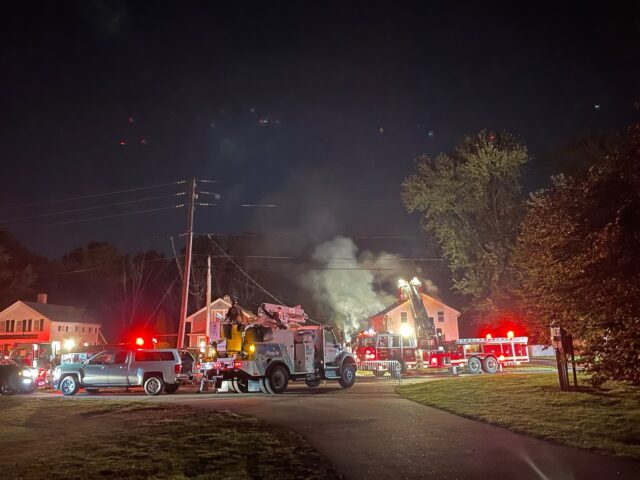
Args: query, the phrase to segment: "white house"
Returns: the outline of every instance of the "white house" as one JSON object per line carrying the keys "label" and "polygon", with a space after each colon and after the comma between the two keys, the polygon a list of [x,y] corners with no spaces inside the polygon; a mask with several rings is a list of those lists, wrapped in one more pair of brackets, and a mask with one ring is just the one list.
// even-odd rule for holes
{"label": "white house", "polygon": [[90,345],[105,343],[100,330],[101,325],[86,316],[84,310],[69,306],[47,304],[47,294],[39,294],[36,302],[28,301],[18,301],[0,312],[0,351],[25,350],[24,355],[31,348],[35,350],[44,350],[52,355],[52,345],[63,346],[66,341],[73,340],[74,344],[78,346],[86,343]]}
{"label": "white house", "polygon": [[[378,332],[387,331],[396,332],[400,332],[401,326],[406,324],[414,331],[416,331],[414,318],[410,299],[400,299],[369,318],[368,323],[369,327]],[[460,312],[438,300],[424,293],[420,293],[422,300],[429,317],[433,318],[436,329],[436,333],[448,341],[459,339],[458,320]]]}
{"label": "white house", "polygon": [[[207,307],[204,307],[186,318],[185,329],[186,340],[185,344],[187,348],[194,349],[198,348],[209,340],[221,341],[221,322],[225,317],[228,310],[231,306],[231,299],[227,296],[213,300],[209,307],[211,311],[211,322],[209,332],[209,339],[207,339],[206,320]],[[255,315],[244,309],[240,308],[246,318],[256,317]]]}

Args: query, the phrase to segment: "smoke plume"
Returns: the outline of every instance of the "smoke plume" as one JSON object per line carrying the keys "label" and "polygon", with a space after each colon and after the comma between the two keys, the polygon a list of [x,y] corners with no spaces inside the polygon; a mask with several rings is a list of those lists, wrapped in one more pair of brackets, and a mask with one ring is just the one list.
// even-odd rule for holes
{"label": "smoke plume", "polygon": [[393,288],[398,277],[408,265],[403,265],[398,256],[387,253],[374,254],[366,251],[358,256],[358,248],[350,238],[339,236],[318,246],[312,256],[313,261],[323,268],[307,273],[304,278],[304,285],[313,292],[315,301],[330,305],[336,316],[339,325],[349,336],[365,327],[364,320],[394,302],[396,298],[382,290],[382,285],[391,283]]}

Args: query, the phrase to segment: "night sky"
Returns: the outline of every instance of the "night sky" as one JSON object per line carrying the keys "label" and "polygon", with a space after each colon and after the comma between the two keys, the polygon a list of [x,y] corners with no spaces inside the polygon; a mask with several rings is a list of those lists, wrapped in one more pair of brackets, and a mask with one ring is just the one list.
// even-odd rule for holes
{"label": "night sky", "polygon": [[[183,200],[170,197],[88,211],[6,222],[11,219],[169,194],[185,188],[181,185],[68,202],[14,208],[10,206],[197,178],[221,181],[201,188],[220,193],[220,206],[198,208],[195,232],[264,232],[290,235],[295,246],[317,244],[336,235],[420,235],[418,217],[405,214],[399,198],[401,180],[411,172],[417,155],[450,150],[461,136],[485,128],[510,131],[525,141],[536,158],[552,151],[571,138],[596,130],[621,130],[637,119],[640,111],[640,9],[632,3],[600,2],[596,5],[533,2],[524,9],[518,1],[503,5],[477,1],[475,7],[455,6],[450,2],[127,2],[117,1],[23,2],[3,7],[0,88],[0,222],[31,249],[56,256],[91,239],[108,240],[129,251],[151,248],[170,251],[168,236],[184,231],[185,209],[65,225],[42,225],[173,205]],[[394,252],[407,248],[402,240],[386,239],[371,247]],[[536,186],[545,181],[534,160],[527,174],[527,185]],[[277,208],[248,208],[240,205],[269,203]],[[411,248],[419,249],[423,239],[417,238]]]}

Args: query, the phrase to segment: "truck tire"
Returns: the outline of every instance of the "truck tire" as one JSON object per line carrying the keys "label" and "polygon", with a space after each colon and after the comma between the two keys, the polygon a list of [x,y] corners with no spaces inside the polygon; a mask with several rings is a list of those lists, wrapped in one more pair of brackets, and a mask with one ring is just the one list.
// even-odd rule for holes
{"label": "truck tire", "polygon": [[68,396],[75,395],[79,390],[80,386],[78,380],[74,376],[70,375],[62,378],[60,382],[59,389],[63,395]]}
{"label": "truck tire", "polygon": [[280,394],[286,391],[288,385],[289,379],[289,374],[286,368],[282,365],[276,365],[271,368],[267,374],[266,382],[268,382],[267,386],[267,390],[271,390],[275,394]]}
{"label": "truck tire", "polygon": [[179,385],[177,384],[165,384],[164,391],[169,394],[173,394],[174,393],[179,389]]}
{"label": "truck tire", "polygon": [[164,383],[161,377],[155,376],[151,376],[144,381],[144,390],[147,395],[152,396],[157,396],[163,391],[164,387]]}
{"label": "truck tire", "polygon": [[85,388],[85,391],[90,394],[95,394],[99,393],[99,389],[97,388]]}
{"label": "truck tire", "polygon": [[235,379],[234,378],[233,383],[234,388],[237,393],[248,393],[249,388],[248,385],[248,380],[246,379]]}
{"label": "truck tire", "polygon": [[320,379],[315,379],[309,380],[311,379],[306,379],[305,382],[308,387],[312,388],[316,388],[320,385],[321,381]]}
{"label": "truck tire", "polygon": [[500,366],[498,361],[495,356],[491,355],[488,355],[482,362],[482,367],[485,372],[489,374],[493,374],[497,372],[499,370]]}
{"label": "truck tire", "polygon": [[482,363],[478,357],[472,357],[468,359],[467,364],[467,368],[470,374],[477,374],[481,373],[482,369]]}
{"label": "truck tire", "polygon": [[356,378],[356,367],[352,364],[348,364],[344,366],[343,365],[341,377],[338,381],[341,387],[346,389],[351,387],[354,385]]}
{"label": "truck tire", "polygon": [[9,384],[8,382],[3,384],[0,387],[0,394],[5,395],[11,395],[15,393],[13,389]]}

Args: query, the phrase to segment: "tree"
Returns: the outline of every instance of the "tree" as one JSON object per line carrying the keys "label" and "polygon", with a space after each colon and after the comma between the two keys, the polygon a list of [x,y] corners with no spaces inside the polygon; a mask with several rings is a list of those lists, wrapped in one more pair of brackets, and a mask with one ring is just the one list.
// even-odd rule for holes
{"label": "tree", "polygon": [[422,224],[425,230],[435,237],[452,270],[454,290],[471,296],[474,307],[482,311],[492,311],[510,306],[515,276],[510,263],[524,209],[524,201],[521,191],[521,170],[529,158],[527,148],[509,133],[497,134],[482,130],[479,134],[465,137],[452,154],[440,154],[434,160],[424,156],[417,160],[417,171],[402,183],[402,197],[407,210],[422,212]]}
{"label": "tree", "polygon": [[531,317],[542,332],[555,320],[579,338],[585,364],[595,385],[612,378],[640,383],[640,234],[637,227],[640,223],[640,126],[631,129],[631,141],[608,158],[579,175],[555,177],[550,188],[532,195],[517,247],[516,262],[522,272],[522,298]]}
{"label": "tree", "polygon": [[0,310],[18,300],[23,300],[28,299],[34,295],[34,289],[38,276],[33,266],[39,267],[45,263],[45,260],[30,252],[16,241],[17,240],[7,232],[0,232]]}

